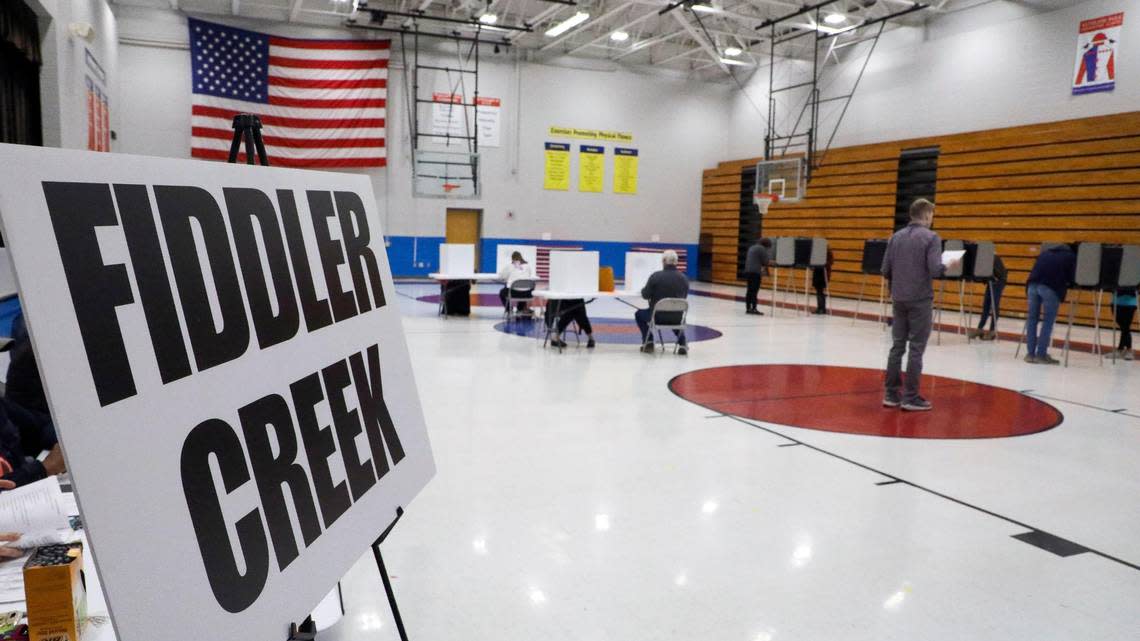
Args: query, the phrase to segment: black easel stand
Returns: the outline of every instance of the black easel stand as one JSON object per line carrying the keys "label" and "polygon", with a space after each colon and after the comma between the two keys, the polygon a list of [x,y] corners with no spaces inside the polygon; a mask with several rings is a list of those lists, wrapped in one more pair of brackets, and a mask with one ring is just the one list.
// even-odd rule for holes
{"label": "black easel stand", "polygon": [[228,159],[228,163],[236,163],[241,146],[244,142],[246,153],[246,163],[250,165],[255,164],[255,158],[258,165],[269,166],[268,159],[261,134],[261,122],[258,116],[251,114],[239,114],[234,116],[232,127],[234,131]]}
{"label": "black easel stand", "polygon": [[391,610],[401,641],[408,641],[408,638],[386,567],[381,555],[380,546],[405,512],[402,507],[397,507],[396,512],[397,516],[392,522],[380,535],[372,545],[375,560],[384,586]]}

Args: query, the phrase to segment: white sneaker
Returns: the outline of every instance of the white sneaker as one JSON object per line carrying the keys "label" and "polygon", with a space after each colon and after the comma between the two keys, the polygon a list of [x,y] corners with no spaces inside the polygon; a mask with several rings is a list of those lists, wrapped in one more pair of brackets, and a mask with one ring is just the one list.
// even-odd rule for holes
{"label": "white sneaker", "polygon": [[1130,349],[1128,350],[1124,350],[1121,356],[1123,360],[1130,361],[1134,360],[1134,351]]}

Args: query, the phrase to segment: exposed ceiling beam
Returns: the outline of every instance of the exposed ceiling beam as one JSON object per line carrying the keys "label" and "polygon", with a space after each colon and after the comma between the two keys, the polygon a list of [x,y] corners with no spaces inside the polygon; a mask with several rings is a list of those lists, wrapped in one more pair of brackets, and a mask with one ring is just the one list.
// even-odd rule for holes
{"label": "exposed ceiling beam", "polygon": [[726,74],[731,75],[731,72],[726,64],[721,61],[719,51],[716,50],[711,42],[707,42],[705,37],[697,31],[695,27],[684,18],[681,13],[676,11],[671,14],[700,46],[705,49],[711,59],[715,60]]}
{"label": "exposed ceiling beam", "polygon": [[685,34],[684,29],[667,34],[647,39],[634,45],[621,54],[611,58],[616,61],[677,37]]}
{"label": "exposed ceiling beam", "polygon": [[[593,20],[592,25],[596,27],[614,15],[624,10],[632,4],[632,2],[624,2]],[[556,38],[539,49],[539,51],[546,51],[571,38],[579,34],[579,30],[571,30],[566,33]]]}
{"label": "exposed ceiling beam", "polygon": [[[704,50],[704,48],[699,46],[697,47],[683,50],[675,54],[662,59],[653,61],[653,65],[660,65],[667,64],[672,61],[690,56],[694,53],[698,53]],[[714,62],[709,64],[720,64],[719,58]]]}
{"label": "exposed ceiling beam", "polygon": [[588,42],[578,46],[566,52],[567,55],[571,55],[581,50],[598,43],[610,37],[611,33],[618,31],[624,31],[629,28],[637,25],[657,15],[653,12],[649,12],[612,30],[608,30],[603,34]]}
{"label": "exposed ceiling beam", "polygon": [[297,20],[302,10],[303,0],[293,0],[289,12],[289,21],[293,22]]}

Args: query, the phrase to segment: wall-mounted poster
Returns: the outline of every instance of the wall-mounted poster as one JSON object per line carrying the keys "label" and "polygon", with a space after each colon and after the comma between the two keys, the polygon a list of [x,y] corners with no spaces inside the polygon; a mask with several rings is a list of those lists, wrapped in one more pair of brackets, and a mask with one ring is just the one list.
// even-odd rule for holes
{"label": "wall-mounted poster", "polygon": [[1119,49],[1124,12],[1109,15],[1082,21],[1079,28],[1075,65],[1075,77],[1072,88],[1073,95],[1077,95],[1097,92],[1112,91],[1115,85],[1117,53]]}
{"label": "wall-mounted poster", "polygon": [[500,147],[501,98],[479,96],[475,101],[476,105],[478,139],[479,147]]}
{"label": "wall-mounted poster", "polygon": [[437,144],[458,145],[465,145],[469,142],[462,138],[470,135],[466,120],[466,109],[463,103],[463,96],[459,94],[432,92],[432,109],[431,132],[434,136],[430,141]]}
{"label": "wall-mounted poster", "polygon": [[544,189],[568,191],[569,187],[570,163],[570,145],[565,143],[556,143],[546,142],[545,147]]}
{"label": "wall-mounted poster", "polygon": [[85,77],[88,136],[87,149],[93,151],[110,151],[109,100],[106,85],[106,73],[89,49],[85,49],[85,63],[87,70]]}
{"label": "wall-mounted poster", "polygon": [[605,152],[604,147],[591,145],[581,145],[579,159],[579,192],[600,193],[604,191],[605,164]]}
{"label": "wall-mounted poster", "polygon": [[615,155],[614,162],[614,181],[613,192],[619,194],[636,194],[638,179],[638,150],[618,147],[614,151]]}

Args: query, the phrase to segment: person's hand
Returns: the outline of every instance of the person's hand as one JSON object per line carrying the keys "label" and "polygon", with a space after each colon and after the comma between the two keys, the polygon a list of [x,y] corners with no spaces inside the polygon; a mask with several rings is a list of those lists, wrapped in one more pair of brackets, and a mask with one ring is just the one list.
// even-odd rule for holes
{"label": "person's hand", "polygon": [[16,485],[13,481],[0,479],[0,490],[6,490],[15,489]]}
{"label": "person's hand", "polygon": [[0,534],[0,559],[9,559],[23,557],[24,551],[17,548],[4,545],[5,542],[13,542],[19,539],[21,535],[19,533],[5,532]]}
{"label": "person's hand", "polygon": [[57,443],[50,451],[46,458],[42,462],[46,472],[49,475],[57,475],[66,471],[66,465],[61,452],[60,446]]}
{"label": "person's hand", "polygon": [[962,258],[958,258],[951,261],[948,265],[948,269],[956,269],[962,265],[963,260]]}

